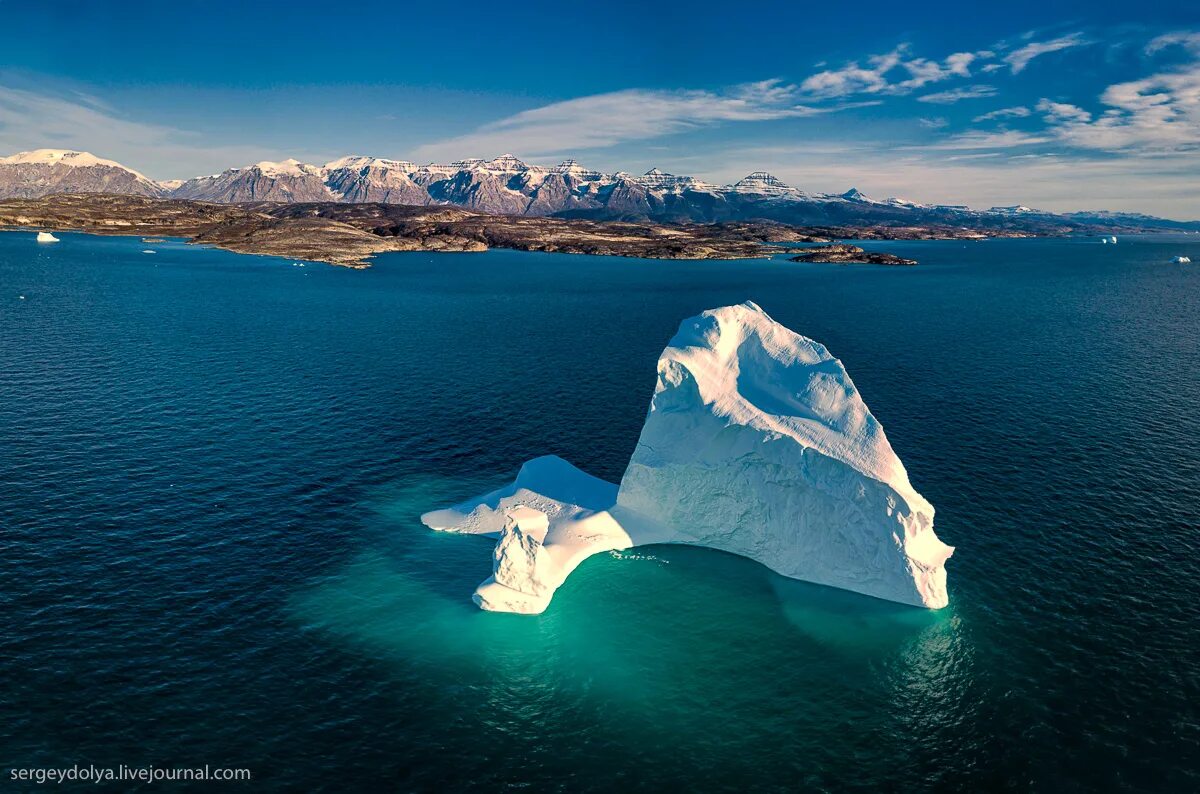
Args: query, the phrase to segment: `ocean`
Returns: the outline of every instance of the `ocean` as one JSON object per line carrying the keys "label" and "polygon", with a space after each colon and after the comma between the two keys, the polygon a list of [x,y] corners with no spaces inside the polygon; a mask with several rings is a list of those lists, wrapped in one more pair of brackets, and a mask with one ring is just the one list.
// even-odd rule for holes
{"label": "ocean", "polygon": [[[785,261],[658,261],[496,251],[479,254],[386,254],[365,272],[130,238],[59,233],[62,243],[38,246],[30,233],[0,233],[0,771],[80,765],[248,768],[261,790],[569,791],[994,789],[1196,791],[1200,779],[1200,266],[1169,263],[1176,254],[1200,261],[1200,236],[1126,236],[1114,247],[1088,238],[864,243],[922,262],[917,268],[799,264]],[[785,579],[750,561],[707,549],[654,546],[587,559],[539,617],[480,612],[469,597],[490,570],[492,540],[430,532],[418,515],[508,482],[525,459],[555,453],[594,475],[617,481],[637,439],[655,381],[655,359],[684,317],[747,298],[840,357],[921,493],[937,507],[936,533],[957,550],[948,564],[951,606],[935,613]]]}

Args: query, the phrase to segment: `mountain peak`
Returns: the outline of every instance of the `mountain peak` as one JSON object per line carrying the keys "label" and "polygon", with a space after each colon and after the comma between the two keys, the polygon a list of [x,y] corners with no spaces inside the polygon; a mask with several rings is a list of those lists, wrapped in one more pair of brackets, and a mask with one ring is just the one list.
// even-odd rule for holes
{"label": "mountain peak", "polygon": [[140,173],[117,162],[97,157],[89,152],[57,149],[38,149],[19,153],[5,157],[0,157],[0,164],[7,164],[18,165],[24,164],[33,165],[59,165],[71,167],[108,167],[120,169],[134,174],[139,178],[150,181]]}
{"label": "mountain peak", "polygon": [[329,171],[341,169],[359,169],[376,166],[388,169],[396,169],[406,173],[415,170],[416,166],[412,162],[395,160],[361,155],[350,155],[325,163],[322,169]]}
{"label": "mountain peak", "polygon": [[347,155],[324,164],[323,168],[331,170],[341,168],[350,168],[368,165],[376,161],[376,158],[363,155]]}
{"label": "mountain peak", "polygon": [[760,181],[772,184],[784,184],[776,177],[767,171],[753,171],[741,180],[741,182],[754,181]]}
{"label": "mountain peak", "polygon": [[534,168],[514,155],[509,153],[505,153],[489,161],[482,163],[481,167],[493,172],[508,173],[535,170],[539,170]]}
{"label": "mountain peak", "polygon": [[853,187],[841,195],[843,198],[850,201],[866,202],[870,202],[871,200],[868,196],[855,187]]}
{"label": "mountain peak", "polygon": [[775,197],[783,196],[797,198],[803,196],[801,192],[789,186],[773,175],[765,171],[754,171],[733,185],[732,190],[737,193]]}
{"label": "mountain peak", "polygon": [[285,176],[319,175],[322,171],[319,167],[304,163],[293,158],[289,158],[280,162],[262,161],[255,164],[251,167],[258,170],[265,175],[274,177]]}
{"label": "mountain peak", "polygon": [[115,161],[100,158],[88,152],[71,150],[43,148],[0,157],[0,197],[38,197],[57,192],[80,192],[85,193],[106,192],[157,197],[163,194],[165,188],[142,174]]}
{"label": "mountain peak", "polygon": [[575,159],[568,159],[549,170],[553,173],[564,175],[570,175],[575,178],[584,181],[595,181],[607,178],[607,175],[595,170],[585,168],[578,163]]}

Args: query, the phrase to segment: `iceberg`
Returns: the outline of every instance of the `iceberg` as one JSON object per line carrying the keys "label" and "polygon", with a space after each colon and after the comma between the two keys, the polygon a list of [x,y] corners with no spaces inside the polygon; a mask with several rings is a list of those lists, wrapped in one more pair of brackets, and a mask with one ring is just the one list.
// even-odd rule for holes
{"label": "iceberg", "polygon": [[782,575],[934,610],[948,605],[945,563],[954,550],[939,540],[933,530],[934,507],[912,488],[903,465],[841,364],[824,346],[780,325],[752,302],[707,311],[684,321],[658,361],[656,386],[642,432],[619,486],[589,475],[551,455],[527,462],[510,485],[447,509],[426,513],[421,520],[432,529],[496,537],[492,573],[475,591],[474,600],[482,609],[532,614],[544,611],[556,590],[582,561],[594,553],[662,543],[704,546],[749,557]]}
{"label": "iceberg", "polygon": [[38,231],[36,239],[38,243],[50,243],[59,242],[60,240],[51,233],[43,231]]}
{"label": "iceberg", "polygon": [[493,553],[493,574],[476,588],[473,600],[484,610],[536,614],[544,611],[556,589],[583,560],[596,553],[629,548],[638,544],[610,512],[616,503],[618,486],[584,473],[557,456],[544,456],[525,463],[512,484],[451,508],[424,513],[421,520],[432,529],[497,537],[498,541]]}
{"label": "iceberg", "polygon": [[1190,257],[1179,255],[1172,257],[1171,262],[1179,264],[1191,263]]}

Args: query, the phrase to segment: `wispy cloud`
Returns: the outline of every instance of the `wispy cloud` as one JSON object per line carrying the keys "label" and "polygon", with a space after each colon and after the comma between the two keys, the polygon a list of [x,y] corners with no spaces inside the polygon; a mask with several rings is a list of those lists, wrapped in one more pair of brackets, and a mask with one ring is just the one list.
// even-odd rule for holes
{"label": "wispy cloud", "polygon": [[988,112],[975,117],[973,121],[977,123],[987,121],[1001,119],[1022,118],[1030,116],[1032,112],[1029,108],[1022,106],[1003,108]]}
{"label": "wispy cloud", "polygon": [[868,57],[866,67],[860,67],[856,61],[838,69],[826,70],[810,76],[801,83],[800,87],[803,92],[814,97],[823,98],[841,97],[857,93],[876,93],[888,87],[889,83],[885,75],[900,64],[905,47],[901,46],[886,54]]}
{"label": "wispy cloud", "polygon": [[1046,115],[1046,120],[1051,123],[1078,122],[1090,122],[1091,114],[1087,111],[1073,104],[1056,102],[1043,98],[1038,102],[1036,109]]}
{"label": "wispy cloud", "polygon": [[941,61],[918,57],[909,57],[910,45],[903,44],[888,53],[870,56],[862,67],[859,61],[853,61],[840,68],[822,71],[807,78],[800,85],[801,92],[816,98],[835,98],[858,94],[905,94],[930,84],[944,81],[954,77],[970,77],[972,64],[981,59],[995,57],[991,51],[953,53]]}
{"label": "wispy cloud", "polygon": [[970,150],[1003,149],[1041,144],[1052,142],[1053,138],[1042,135],[1031,134],[1017,131],[1010,131],[991,133],[972,131],[955,135],[939,143],[931,144],[921,148],[948,150]]}
{"label": "wispy cloud", "polygon": [[1192,152],[1200,149],[1200,61],[1174,71],[1160,73],[1141,79],[1110,85],[1099,98],[1107,108],[1097,117],[1071,104],[1042,100],[1037,108],[1045,114],[1050,131],[1062,142],[1079,148],[1148,154],[1168,152]]}
{"label": "wispy cloud", "polygon": [[1200,56],[1200,32],[1184,31],[1176,31],[1156,37],[1147,44],[1144,51],[1148,55],[1153,55],[1165,49],[1178,45]]}
{"label": "wispy cloud", "polygon": [[921,96],[916,99],[920,102],[939,104],[952,104],[963,100],[985,98],[993,96],[998,92],[995,87],[988,85],[973,85]]}
{"label": "wispy cloud", "polygon": [[1017,74],[1023,71],[1032,60],[1042,55],[1084,45],[1089,43],[1080,31],[1050,40],[1038,42],[1032,42],[1009,53],[1004,59],[1009,65],[1013,74]]}
{"label": "wispy cloud", "polygon": [[171,127],[124,118],[112,106],[89,94],[70,90],[57,95],[45,91],[32,91],[0,84],[0,154],[39,148],[55,148],[85,150],[100,156],[120,161],[153,177],[183,177],[267,158],[278,151],[241,145],[219,146],[208,145],[200,135]]}
{"label": "wispy cloud", "polygon": [[738,85],[720,91],[700,90],[671,91],[632,89],[582,97],[527,110],[483,126],[473,132],[418,148],[414,154],[417,158],[461,156],[465,153],[498,153],[502,151],[515,151],[532,156],[607,147],[629,141],[644,140],[720,123],[762,121],[809,116],[843,109],[846,105],[813,106],[799,103],[797,86],[773,79]]}

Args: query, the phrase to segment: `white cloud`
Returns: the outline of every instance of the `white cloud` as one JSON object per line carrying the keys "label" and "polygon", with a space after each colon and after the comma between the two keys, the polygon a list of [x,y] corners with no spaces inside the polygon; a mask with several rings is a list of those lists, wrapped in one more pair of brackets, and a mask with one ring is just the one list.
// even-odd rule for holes
{"label": "white cloud", "polygon": [[800,85],[801,91],[813,96],[823,98],[840,97],[856,93],[876,93],[884,89],[889,85],[885,75],[899,64],[903,54],[907,49],[906,45],[902,45],[889,53],[870,57],[866,68],[860,67],[856,61],[839,69],[823,71],[807,78]]}
{"label": "white cloud", "polygon": [[900,92],[916,89],[928,84],[945,80],[954,77],[970,77],[969,66],[978,57],[975,53],[959,52],[948,56],[943,63],[920,58],[904,61],[900,65],[910,74],[910,78],[896,84],[895,89]]}
{"label": "white cloud", "polygon": [[1087,111],[1073,104],[1055,102],[1044,98],[1037,103],[1036,109],[1045,114],[1048,123],[1080,122],[1090,122],[1091,114]]}
{"label": "white cloud", "polygon": [[931,129],[940,129],[946,127],[949,123],[947,119],[941,117],[927,118],[923,117],[918,120],[921,126]]}
{"label": "white cloud", "polygon": [[1046,113],[1050,129],[1060,141],[1076,147],[1117,152],[1136,152],[1147,154],[1200,150],[1200,62],[1176,71],[1160,73],[1143,79],[1110,85],[1099,98],[1108,108],[1097,117],[1073,105],[1042,100],[1037,108]]}
{"label": "white cloud", "polygon": [[1009,65],[1013,74],[1017,74],[1024,70],[1033,59],[1042,55],[1087,44],[1082,33],[1077,32],[1048,41],[1030,43],[1008,54],[1004,59]]}
{"label": "white cloud", "polygon": [[730,87],[720,91],[696,90],[671,91],[631,89],[567,100],[528,110],[485,125],[470,133],[420,147],[413,153],[418,159],[495,154],[504,151],[517,151],[529,156],[571,152],[611,146],[627,141],[644,140],[709,125],[727,122],[761,121],[808,116],[839,110],[847,106],[814,107],[797,103],[797,87],[776,79]]}
{"label": "white cloud", "polygon": [[977,53],[961,52],[948,56],[946,60],[946,68],[952,74],[959,76],[966,77],[970,76],[969,65],[979,57],[992,57],[990,52],[975,54]]}
{"label": "white cloud", "polygon": [[1032,113],[1031,109],[1021,106],[998,109],[975,117],[973,121],[977,123],[979,122],[999,119],[1014,118],[1022,118],[1030,116]]}
{"label": "white cloud", "polygon": [[953,89],[918,97],[917,101],[926,103],[943,104],[952,104],[963,100],[992,97],[998,92],[993,86],[985,85],[973,85],[965,87]]}
{"label": "white cloud", "polygon": [[[816,98],[834,98],[860,93],[905,94],[932,83],[941,82],[954,77],[969,77],[971,65],[979,59],[994,57],[990,51],[953,53],[941,61],[918,57],[908,58],[909,45],[903,44],[890,52],[869,57],[864,68],[857,60],[837,69],[823,71],[809,77],[799,85],[802,92]],[[896,69],[901,69],[909,75],[905,79],[895,80],[889,76]]]}

